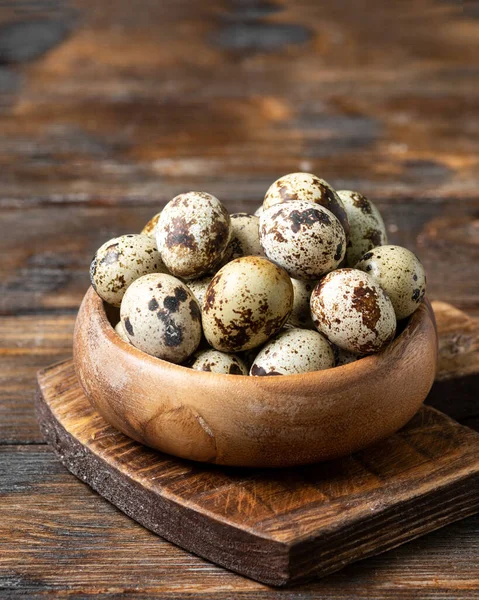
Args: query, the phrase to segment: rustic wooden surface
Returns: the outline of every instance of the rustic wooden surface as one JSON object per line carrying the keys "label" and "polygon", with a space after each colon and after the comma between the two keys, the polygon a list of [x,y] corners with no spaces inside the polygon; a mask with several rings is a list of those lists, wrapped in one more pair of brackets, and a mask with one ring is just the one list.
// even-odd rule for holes
{"label": "rustic wooden surface", "polygon": [[382,552],[479,511],[479,434],[426,406],[402,429],[385,440],[342,459],[286,469],[235,469],[194,463],[153,451],[123,435],[108,424],[92,406],[80,387],[72,360],[41,370],[38,376],[37,413],[42,431],[62,462],[70,471],[135,520],[169,540],[214,562],[267,584],[282,586],[333,573],[350,563]]}
{"label": "rustic wooden surface", "polygon": [[[0,409],[1,525],[9,534],[0,536],[0,593],[5,597],[37,597],[52,593],[154,596],[173,598],[195,593],[210,598],[276,598],[283,594],[220,569],[161,540],[131,522],[69,475],[44,445],[33,415],[32,400],[36,369],[70,356],[74,314],[87,287],[87,267],[95,249],[111,235],[139,230],[158,207],[177,192],[201,188],[219,195],[232,210],[255,208],[268,184],[282,173],[300,169],[313,170],[338,187],[352,187],[371,195],[383,211],[392,242],[404,244],[419,253],[427,268],[430,298],[452,302],[473,317],[479,316],[479,162],[477,58],[479,52],[478,13],[473,2],[450,0],[406,0],[400,3],[366,0],[355,2],[195,0],[115,2],[19,0],[0,4]],[[286,594],[288,598],[453,598],[478,597],[479,519],[474,517]],[[469,382],[468,395],[458,397],[450,386],[445,403],[463,421],[479,429],[479,415]],[[449,346],[458,355],[473,356],[467,331]]]}

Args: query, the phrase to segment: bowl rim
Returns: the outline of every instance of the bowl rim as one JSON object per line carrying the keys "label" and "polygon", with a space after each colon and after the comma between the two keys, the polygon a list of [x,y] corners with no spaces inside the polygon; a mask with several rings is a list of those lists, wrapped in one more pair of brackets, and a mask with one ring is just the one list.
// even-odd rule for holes
{"label": "bowl rim", "polygon": [[192,369],[186,366],[170,362],[146,353],[120,338],[110,320],[105,309],[106,302],[90,286],[82,302],[92,302],[92,308],[98,319],[99,326],[110,342],[120,351],[145,361],[155,368],[167,369],[180,375],[182,374],[190,376],[198,373],[200,377],[225,378],[225,382],[234,380],[238,382],[239,378],[243,381],[261,381],[261,384],[274,387],[287,382],[303,382],[307,379],[327,380],[333,375],[348,374],[354,370],[358,371],[358,363],[369,370],[377,368],[388,356],[407,344],[408,340],[414,339],[414,331],[420,327],[422,322],[428,316],[435,322],[433,310],[427,297],[423,299],[414,313],[407,318],[408,322],[398,336],[380,352],[363,357],[354,362],[321,370],[292,374],[283,375],[279,377],[265,376],[261,377],[249,375],[217,373]]}

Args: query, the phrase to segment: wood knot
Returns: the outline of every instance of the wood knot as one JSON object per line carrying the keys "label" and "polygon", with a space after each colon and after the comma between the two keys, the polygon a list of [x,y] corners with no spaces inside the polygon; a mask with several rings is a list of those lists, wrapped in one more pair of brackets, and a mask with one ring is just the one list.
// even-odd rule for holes
{"label": "wood knot", "polygon": [[165,411],[163,407],[152,417],[148,420],[144,427],[144,438],[146,443],[166,453],[185,458],[206,462],[215,462],[217,453],[215,436],[205,419],[192,408],[185,406],[180,406],[173,409]]}

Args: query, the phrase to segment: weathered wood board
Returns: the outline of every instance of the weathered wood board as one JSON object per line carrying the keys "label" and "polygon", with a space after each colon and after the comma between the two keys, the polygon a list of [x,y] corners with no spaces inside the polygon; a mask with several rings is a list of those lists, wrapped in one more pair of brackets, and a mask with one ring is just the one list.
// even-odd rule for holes
{"label": "weathered wood board", "polygon": [[80,389],[71,360],[42,370],[38,375],[37,411],[43,433],[67,468],[127,514],[151,530],[191,551],[228,568],[268,584],[283,585],[331,573],[354,561],[380,553],[421,535],[479,511],[479,435],[431,408],[425,407],[403,430],[375,446],[340,460],[293,469],[267,470],[223,468],[189,462],[155,452],[129,439],[112,428],[93,410]]}

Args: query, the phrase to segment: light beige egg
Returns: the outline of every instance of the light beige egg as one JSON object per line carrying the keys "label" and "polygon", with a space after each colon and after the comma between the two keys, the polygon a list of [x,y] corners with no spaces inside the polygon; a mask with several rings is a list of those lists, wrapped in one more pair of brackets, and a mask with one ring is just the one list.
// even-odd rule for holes
{"label": "light beige egg", "polygon": [[273,206],[265,210],[260,218],[260,241],[267,257],[272,261],[285,269],[292,278],[310,280],[317,279],[326,273],[338,267],[344,257],[346,249],[346,243],[345,232],[338,219],[327,209],[322,206],[305,201],[292,201]]}
{"label": "light beige egg", "polygon": [[324,180],[310,173],[298,172],[283,176],[273,183],[266,193],[263,204],[264,209],[267,209],[274,205],[291,201],[308,201],[323,206],[332,212],[340,222],[345,232],[347,239],[349,235],[349,225],[346,212],[339,197],[331,185]]}
{"label": "light beige egg", "polygon": [[250,375],[255,376],[287,375],[317,371],[334,367],[335,363],[334,353],[327,339],[321,334],[316,331],[295,328],[282,331],[264,346],[255,358],[250,370]]}
{"label": "light beige egg", "polygon": [[222,352],[212,349],[208,349],[196,353],[191,368],[197,370],[223,374],[244,375],[248,375],[248,368],[242,359],[233,354]]}
{"label": "light beige egg", "polygon": [[348,245],[346,251],[346,264],[350,267],[354,267],[363,254],[375,247],[387,244],[387,235],[385,225],[379,211],[375,205],[363,195],[357,192],[345,190],[341,190],[337,192],[342,202],[347,214],[350,228]]}
{"label": "light beige egg", "polygon": [[105,301],[114,306],[120,306],[123,296],[127,289],[135,280],[144,275],[155,272],[165,273],[167,270],[157,249],[155,240],[150,237],[139,234],[130,234],[109,240],[98,249],[90,266],[90,278],[92,286],[100,297]]}
{"label": "light beige egg", "polygon": [[141,234],[150,236],[151,237],[155,239],[156,239],[156,226],[159,220],[161,214],[161,210],[151,218],[142,229]]}
{"label": "light beige egg", "polygon": [[130,343],[130,341],[128,337],[121,321],[119,321],[115,327],[115,331],[122,340],[128,343]]}
{"label": "light beige egg", "polygon": [[137,279],[126,291],[120,309],[121,321],[130,342],[137,348],[150,355],[175,363],[181,363],[196,351],[201,339],[201,312],[196,299],[188,287],[175,277],[167,274],[150,274]]}
{"label": "light beige egg", "polygon": [[221,262],[230,239],[231,229],[230,218],[228,212],[219,200],[213,196],[204,192],[190,192],[178,195],[168,203],[162,211],[156,229],[156,240],[164,263],[173,275],[186,279],[195,279],[211,271]]}
{"label": "light beige egg", "polygon": [[291,280],[293,287],[294,295],[293,308],[287,324],[295,327],[309,329],[314,329],[314,324],[311,316],[310,303],[311,294],[317,282],[315,281],[300,280],[292,278]]}
{"label": "light beige egg", "polygon": [[394,338],[396,327],[396,318],[393,306],[389,298],[382,288],[367,274],[362,271],[354,269],[339,269],[323,277],[312,292],[311,299],[311,310],[315,327],[321,332],[333,343],[345,350],[358,354],[369,354],[380,351]]}
{"label": "light beige egg", "polygon": [[192,280],[187,280],[186,284],[192,292],[196,298],[200,307],[202,306],[205,294],[209,284],[211,282],[212,276],[208,275],[201,278]]}
{"label": "light beige egg", "polygon": [[264,256],[264,252],[261,246],[259,238],[259,217],[245,213],[235,213],[230,216],[231,220],[231,238],[223,259],[223,264],[240,257],[247,256]]}
{"label": "light beige egg", "polygon": [[204,299],[202,311],[204,334],[209,344],[215,349],[227,352],[235,352],[247,350],[258,346],[280,330],[290,314],[293,303],[293,290],[290,278],[285,271],[264,258],[249,256],[236,259],[222,267],[213,278],[208,288]]}
{"label": "light beige egg", "polygon": [[408,317],[418,308],[426,293],[426,278],[424,268],[422,264],[415,254],[406,248],[394,245],[385,245],[367,252],[357,264],[356,268],[366,272],[381,286],[388,295],[393,305],[398,320]]}

